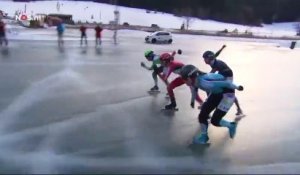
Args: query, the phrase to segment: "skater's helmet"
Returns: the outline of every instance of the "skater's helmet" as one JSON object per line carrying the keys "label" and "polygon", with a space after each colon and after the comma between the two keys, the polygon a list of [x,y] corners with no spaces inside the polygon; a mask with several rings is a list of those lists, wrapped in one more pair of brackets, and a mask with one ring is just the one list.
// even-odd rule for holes
{"label": "skater's helmet", "polygon": [[146,50],[144,54],[145,57],[147,58],[151,57],[154,53],[152,50]]}
{"label": "skater's helmet", "polygon": [[205,59],[207,59],[211,60],[215,59],[215,54],[211,51],[206,51],[204,52],[202,57]]}
{"label": "skater's helmet", "polygon": [[180,76],[184,79],[186,80],[188,78],[196,76],[200,73],[201,74],[205,74],[202,72],[194,66],[192,65],[186,65],[182,67],[180,72]]}
{"label": "skater's helmet", "polygon": [[164,53],[160,55],[160,60],[163,62],[167,63],[171,61],[172,59],[173,61],[173,56],[171,54],[167,53]]}

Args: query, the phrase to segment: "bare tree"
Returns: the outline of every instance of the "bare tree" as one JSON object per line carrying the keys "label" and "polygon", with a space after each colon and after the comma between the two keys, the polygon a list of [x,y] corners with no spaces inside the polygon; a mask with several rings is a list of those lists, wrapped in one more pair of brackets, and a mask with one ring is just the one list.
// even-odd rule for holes
{"label": "bare tree", "polygon": [[57,2],[56,7],[56,8],[59,13],[60,9],[60,4],[61,3]]}
{"label": "bare tree", "polygon": [[113,33],[114,44],[117,44],[117,37],[118,27],[120,19],[120,14],[118,6],[118,0],[114,0],[115,7],[114,14],[114,35]]}
{"label": "bare tree", "polygon": [[300,19],[298,20],[299,22],[295,24],[296,34],[298,36],[300,36]]}
{"label": "bare tree", "polygon": [[192,22],[194,21],[192,17],[187,16],[185,17],[186,25],[186,30],[188,30]]}
{"label": "bare tree", "polygon": [[184,8],[182,10],[182,14],[184,14],[184,18],[186,23],[186,30],[188,30],[192,21],[193,21],[192,14],[192,9],[189,7]]}

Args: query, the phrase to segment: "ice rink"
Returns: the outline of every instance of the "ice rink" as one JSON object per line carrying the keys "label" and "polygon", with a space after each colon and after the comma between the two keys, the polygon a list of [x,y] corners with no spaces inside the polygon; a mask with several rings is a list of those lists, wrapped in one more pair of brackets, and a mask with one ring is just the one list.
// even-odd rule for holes
{"label": "ice rink", "polygon": [[[55,39],[51,40],[18,40],[11,41],[8,49],[1,48],[0,65],[0,173],[300,173],[300,129],[300,106],[299,49],[289,50],[289,41],[261,41],[239,39],[233,40],[214,37],[179,35],[174,35],[174,43],[170,45],[162,44],[154,45],[144,43],[144,35],[128,31],[119,34],[118,45],[113,44],[111,38],[104,38],[102,48],[95,48],[94,41],[90,40],[88,47],[79,47],[79,39],[65,41],[64,49],[58,49]],[[239,124],[236,136],[232,141],[226,128],[209,127],[210,146],[188,146],[188,143],[199,129],[198,116],[199,110],[190,108],[190,92],[186,85],[175,89],[179,112],[162,112],[161,108],[169,102],[165,97],[166,90],[163,82],[158,82],[162,92],[154,96],[146,93],[153,85],[151,73],[140,67],[141,60],[150,65],[143,56],[144,50],[151,49],[158,53],[180,49],[184,52],[174,58],[186,64],[193,64],[203,71],[210,71],[210,67],[202,61],[202,53],[207,50],[217,51],[224,44],[228,45],[220,56],[234,71],[234,82],[244,86],[245,91],[236,93],[246,116]],[[234,105],[225,118],[232,121],[235,116],[236,108]],[[206,98],[205,92],[199,92],[202,98]],[[173,74],[170,79],[176,78]]]}

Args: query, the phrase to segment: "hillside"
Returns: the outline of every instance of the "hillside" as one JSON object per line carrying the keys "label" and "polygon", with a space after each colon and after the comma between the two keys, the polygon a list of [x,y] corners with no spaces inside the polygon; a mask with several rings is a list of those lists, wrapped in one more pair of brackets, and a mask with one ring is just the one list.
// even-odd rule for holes
{"label": "hillside", "polygon": [[[292,37],[296,36],[295,23],[277,23],[270,25],[265,24],[263,27],[255,27],[219,22],[211,20],[202,20],[197,18],[185,17],[179,17],[172,14],[151,11],[147,11],[144,9],[140,9],[125,7],[111,5],[102,3],[75,1],[52,1],[21,2],[1,1],[0,6],[4,12],[8,13],[9,16],[14,16],[16,11],[25,12],[30,16],[33,16],[40,13],[45,14],[53,13],[70,14],[72,15],[75,22],[83,22],[108,24],[114,20],[114,11],[117,9],[120,13],[120,24],[128,23],[131,26],[130,29],[145,27],[149,27],[154,23],[163,29],[178,32],[182,24],[186,25],[189,20],[189,31],[179,31],[184,33],[203,34],[210,34],[214,35],[218,32],[218,35],[228,35],[219,32],[226,29],[230,34],[230,36],[239,35],[245,36],[252,33],[256,36],[263,37]],[[235,30],[235,34],[231,32]],[[144,29],[149,31],[149,28]]]}

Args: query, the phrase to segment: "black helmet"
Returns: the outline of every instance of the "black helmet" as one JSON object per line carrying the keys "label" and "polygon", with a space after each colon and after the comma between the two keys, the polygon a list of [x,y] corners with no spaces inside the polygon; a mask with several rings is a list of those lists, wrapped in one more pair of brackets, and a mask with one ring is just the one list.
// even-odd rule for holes
{"label": "black helmet", "polygon": [[203,58],[212,59],[216,58],[215,57],[215,54],[211,51],[205,51],[203,55]]}
{"label": "black helmet", "polygon": [[195,66],[191,65],[186,65],[182,67],[180,73],[181,77],[184,79],[186,79],[198,73],[199,72],[200,72]]}

